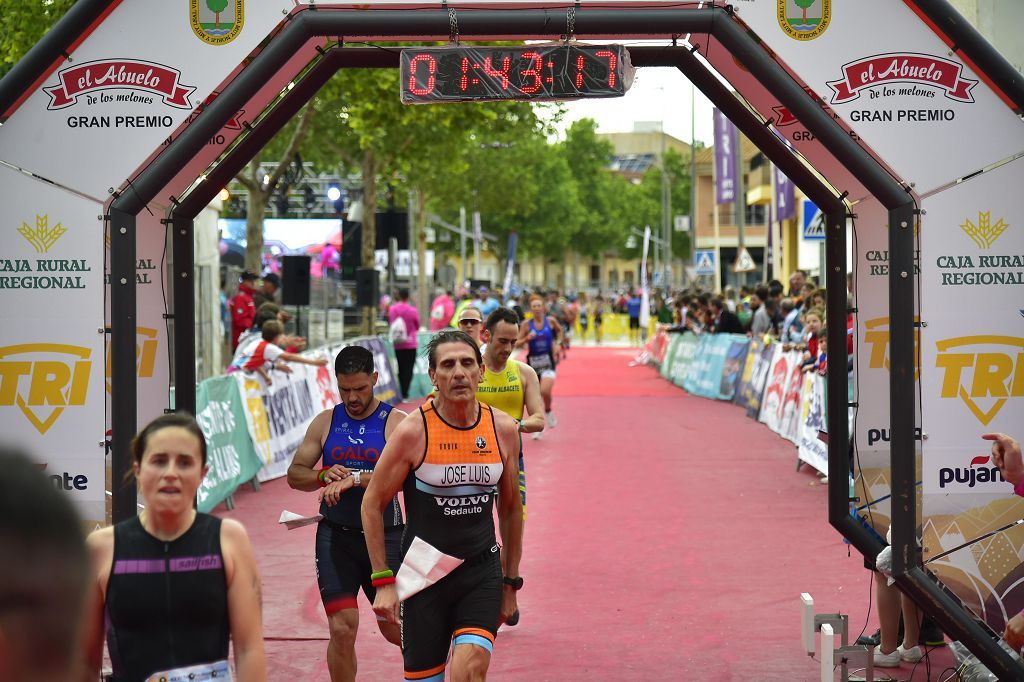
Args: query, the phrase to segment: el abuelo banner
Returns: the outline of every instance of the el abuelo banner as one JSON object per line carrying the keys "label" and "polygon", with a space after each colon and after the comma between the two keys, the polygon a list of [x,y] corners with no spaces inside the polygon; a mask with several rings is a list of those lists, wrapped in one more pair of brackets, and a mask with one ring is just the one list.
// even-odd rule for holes
{"label": "el abuelo banner", "polygon": [[22,448],[44,465],[57,486],[68,494],[88,524],[105,523],[104,349],[103,298],[103,249],[101,205],[5,167],[0,167],[0,186],[4,187],[5,201],[0,203],[0,305],[11,314],[0,332],[0,419],[4,441]]}
{"label": "el abuelo banner", "polygon": [[1021,439],[1024,426],[1024,267],[1024,220],[1021,216],[1019,194],[1024,178],[1024,161],[1019,160],[997,168],[926,199],[922,205],[926,213],[922,243],[922,319],[927,325],[921,331],[922,355],[922,406],[925,432],[924,485],[927,493],[964,494],[983,492],[1004,495],[1008,489],[989,459],[989,444],[979,438],[983,432],[1005,432]]}

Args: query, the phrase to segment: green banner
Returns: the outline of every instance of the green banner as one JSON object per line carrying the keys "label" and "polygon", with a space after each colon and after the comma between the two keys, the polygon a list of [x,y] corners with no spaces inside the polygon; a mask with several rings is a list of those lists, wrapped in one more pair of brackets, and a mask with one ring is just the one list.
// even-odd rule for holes
{"label": "green banner", "polygon": [[698,346],[698,337],[691,333],[683,333],[677,347],[669,370],[668,379],[678,386],[683,388],[683,383],[690,366],[693,362]]}
{"label": "green banner", "polygon": [[659,368],[659,372],[662,377],[666,379],[670,379],[670,375],[672,364],[677,353],[680,345],[685,334],[679,333],[670,333],[665,355]]}
{"label": "green banner", "polygon": [[196,400],[197,420],[206,438],[209,470],[197,492],[197,505],[200,512],[208,512],[232,494],[238,486],[254,478],[263,464],[253,447],[246,425],[246,419],[236,377],[229,375],[204,380],[197,388]]}

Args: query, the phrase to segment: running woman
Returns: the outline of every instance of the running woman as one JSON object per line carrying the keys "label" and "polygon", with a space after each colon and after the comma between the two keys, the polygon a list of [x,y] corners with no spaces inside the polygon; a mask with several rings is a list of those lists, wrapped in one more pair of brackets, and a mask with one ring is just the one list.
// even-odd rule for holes
{"label": "running woman", "polygon": [[132,441],[133,471],[145,509],[136,517],[94,532],[88,537],[96,577],[86,623],[87,630],[85,652],[90,679],[99,679],[104,628],[115,682],[168,678],[173,671],[178,679],[207,679],[230,676],[228,658],[231,641],[238,680],[266,681],[267,675],[263,635],[260,579],[252,546],[242,524],[195,511],[193,504],[200,484],[208,470],[206,440],[195,419],[184,412],[162,415],[148,424]]}
{"label": "running woman", "polygon": [[[544,299],[537,295],[530,298],[532,318],[523,322],[520,328],[519,337],[516,342],[516,347],[528,346],[527,353],[527,362],[536,372],[540,380],[540,388],[545,410],[547,426],[553,428],[557,425],[557,421],[551,409],[553,388],[555,380],[556,350],[561,341],[563,334],[562,327],[554,317],[545,314]],[[533,439],[539,439],[539,432],[534,432]]]}
{"label": "running woman", "polygon": [[[356,597],[361,587],[371,604],[376,592],[370,581],[370,562],[362,532],[361,505],[365,489],[373,478],[376,463],[390,435],[407,414],[375,398],[373,392],[378,378],[371,351],[359,346],[347,346],[337,354],[335,370],[342,403],[320,413],[310,424],[288,470],[288,483],[293,489],[319,492],[321,520],[316,533],[316,572],[322,601],[329,623],[330,639],[327,649],[328,668],[333,682],[355,680],[357,668],[355,644],[359,621]],[[386,507],[381,518],[389,566],[396,572],[401,562],[401,538],[404,527],[398,500],[395,496]],[[378,626],[382,635],[392,644],[401,645],[398,625],[381,621]]]}
{"label": "running woman", "polygon": [[[401,603],[401,622],[405,680],[442,682],[450,649],[453,680],[485,680],[498,626],[516,612],[516,592],[524,585],[518,569],[522,548],[522,507],[517,493],[519,436],[517,423],[507,415],[477,401],[476,392],[484,371],[478,346],[462,331],[441,331],[427,344],[429,375],[439,394],[419,408],[418,414],[400,423],[385,448],[363,500],[362,519],[377,590],[373,611],[391,623],[399,623],[399,599],[386,553],[381,513],[399,491],[403,489],[408,523],[402,549],[425,543],[450,556],[464,560],[456,568]],[[493,520],[495,492],[504,551],[499,554]]]}

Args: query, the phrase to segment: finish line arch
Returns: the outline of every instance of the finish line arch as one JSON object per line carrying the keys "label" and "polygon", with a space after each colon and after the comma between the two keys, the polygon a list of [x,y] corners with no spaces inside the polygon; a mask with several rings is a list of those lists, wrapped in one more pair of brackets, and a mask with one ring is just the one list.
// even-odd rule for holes
{"label": "finish line arch", "polygon": [[[158,231],[161,215],[172,225],[174,252],[175,386],[194,385],[191,221],[221,187],[338,68],[396,66],[380,53],[343,47],[344,40],[444,41],[451,36],[453,11],[462,40],[557,39],[573,24],[578,39],[662,39],[667,47],[632,49],[634,66],[676,66],[827,214],[829,317],[844,317],[846,223],[862,221],[862,237],[886,252],[888,269],[876,279],[888,294],[857,286],[863,308],[871,301],[888,320],[890,376],[881,376],[891,401],[880,417],[890,424],[895,569],[901,586],[951,634],[965,641],[992,670],[1011,676],[1015,665],[927,574],[916,554],[915,423],[915,233],[930,225],[921,215],[931,201],[941,210],[936,229],[955,211],[983,211],[1024,175],[1021,78],[942,1],[860,2],[856,9],[820,0],[814,26],[786,17],[786,0],[725,3],[596,2],[581,6],[543,2],[451,3],[380,2],[357,4],[239,1],[227,32],[212,34],[182,8],[165,3],[81,1],[0,84],[0,173],[5,181],[5,223],[26,227],[15,250],[30,270],[34,253],[69,252],[84,274],[56,302],[26,293],[16,309],[26,311],[2,340],[6,354],[27,353],[34,364],[77,353],[73,382],[65,395],[3,406],[20,439],[37,450],[61,452],[102,481],[102,448],[90,451],[86,444],[104,440],[103,357],[109,355],[114,482],[131,466],[127,443],[138,427],[139,379],[135,358],[139,329],[161,328],[163,321],[141,323],[152,310],[138,306],[139,236]],[[847,498],[846,373],[838,362],[829,371],[830,469],[830,522],[867,556],[881,548],[849,515]],[[109,231],[110,349],[104,331],[103,230]],[[115,488],[114,520],[135,514],[134,486]],[[33,368],[28,375],[4,373],[11,396],[38,379]],[[275,102],[254,125],[239,125],[240,111],[261,112]],[[845,345],[845,330],[833,325],[829,341],[835,349]],[[85,345],[55,349],[57,339],[94,339]],[[877,49],[851,46],[870,30]],[[708,63],[739,91],[739,99],[718,81]],[[145,25],[161,25],[161,36],[137,30]],[[685,37],[701,59],[675,43]],[[887,16],[884,30],[870,17]],[[1024,412],[1016,402],[1004,414]],[[95,492],[83,500],[95,510]]]}

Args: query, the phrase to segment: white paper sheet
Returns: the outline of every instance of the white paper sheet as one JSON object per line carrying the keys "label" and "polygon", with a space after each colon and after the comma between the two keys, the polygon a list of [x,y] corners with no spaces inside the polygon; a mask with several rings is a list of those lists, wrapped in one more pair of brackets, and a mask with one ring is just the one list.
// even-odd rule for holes
{"label": "white paper sheet", "polygon": [[438,581],[462,564],[464,560],[445,554],[417,536],[412,542],[406,554],[396,577],[396,586],[399,599],[404,600]]}
{"label": "white paper sheet", "polygon": [[324,517],[319,513],[313,516],[308,517],[304,517],[298,514],[285,510],[281,513],[278,523],[286,526],[287,530],[292,530],[298,528],[317,523]]}

